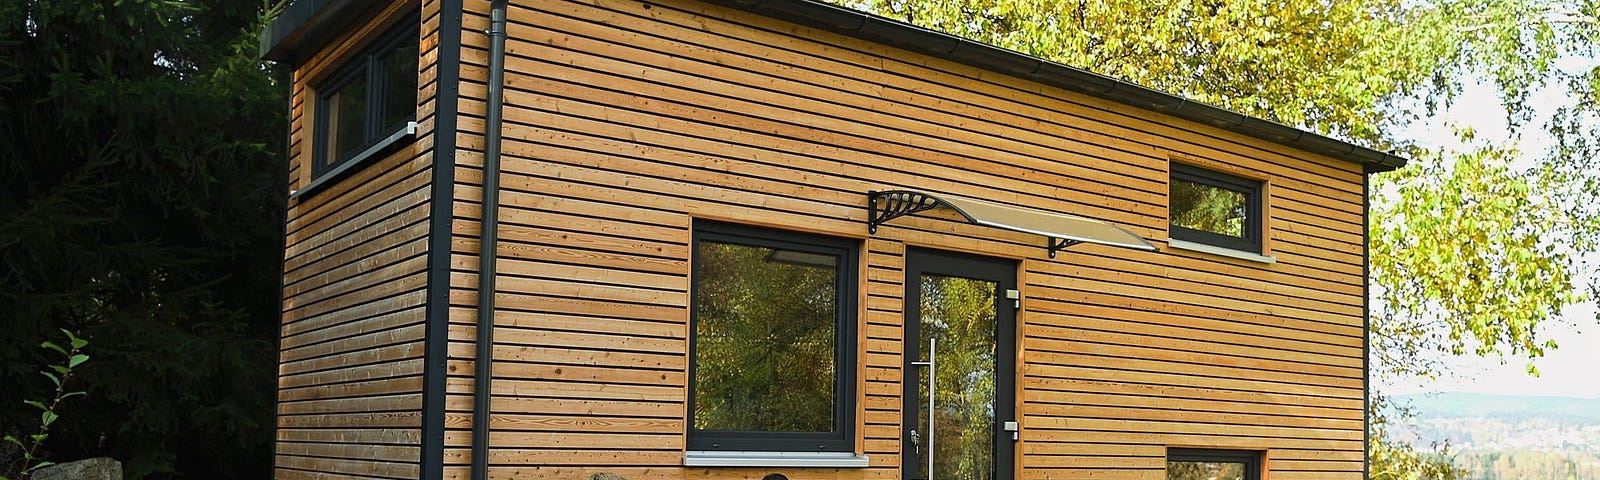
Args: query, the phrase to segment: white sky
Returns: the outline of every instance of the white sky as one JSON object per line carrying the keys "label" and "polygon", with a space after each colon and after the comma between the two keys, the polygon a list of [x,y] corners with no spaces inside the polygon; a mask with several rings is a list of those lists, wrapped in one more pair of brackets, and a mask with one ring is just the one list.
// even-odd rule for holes
{"label": "white sky", "polygon": [[[1460,392],[1600,398],[1600,325],[1595,322],[1595,305],[1593,301],[1568,308],[1561,320],[1539,325],[1540,338],[1554,339],[1560,346],[1534,362],[1541,374],[1538,378],[1527,374],[1526,359],[1510,358],[1504,360],[1470,355],[1445,359],[1453,373],[1427,385],[1395,384],[1382,388],[1393,394],[1428,392]],[[1447,112],[1413,126],[1406,135],[1439,147],[1462,148],[1450,132],[1446,122],[1473,127],[1481,139],[1510,139],[1503,110],[1490,87],[1480,85],[1468,88]],[[1537,115],[1531,125],[1522,129],[1521,150],[1528,155],[1540,155],[1551,142],[1540,126],[1543,120]],[[1537,93],[1533,99],[1537,112],[1547,112],[1570,101],[1560,89],[1547,89]]]}

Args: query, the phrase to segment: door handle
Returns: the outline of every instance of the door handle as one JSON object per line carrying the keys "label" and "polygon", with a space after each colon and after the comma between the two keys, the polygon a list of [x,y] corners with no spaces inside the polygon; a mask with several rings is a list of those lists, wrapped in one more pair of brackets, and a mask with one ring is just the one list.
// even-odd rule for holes
{"label": "door handle", "polygon": [[[936,393],[936,339],[930,337],[928,345],[928,362],[910,362],[914,366],[926,366],[928,370],[928,394],[927,417],[928,421],[927,436],[927,445],[930,451],[927,455],[927,465],[928,479],[932,480],[934,475],[934,463],[935,416],[934,412]],[[913,430],[913,439],[915,439],[915,430]]]}

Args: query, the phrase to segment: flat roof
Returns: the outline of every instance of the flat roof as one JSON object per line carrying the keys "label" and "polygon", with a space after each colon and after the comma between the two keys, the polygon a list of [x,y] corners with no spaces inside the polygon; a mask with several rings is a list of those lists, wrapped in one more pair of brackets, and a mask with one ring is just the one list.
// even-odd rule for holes
{"label": "flat roof", "polygon": [[[1395,155],[1276,122],[1258,118],[1051,61],[872,14],[812,0],[704,0],[708,2],[940,58],[1207,125],[1316,154],[1362,165],[1367,173],[1387,171],[1405,166],[1407,159]],[[261,57],[271,60],[297,62],[349,25],[370,2],[355,0],[296,0],[261,35]]]}

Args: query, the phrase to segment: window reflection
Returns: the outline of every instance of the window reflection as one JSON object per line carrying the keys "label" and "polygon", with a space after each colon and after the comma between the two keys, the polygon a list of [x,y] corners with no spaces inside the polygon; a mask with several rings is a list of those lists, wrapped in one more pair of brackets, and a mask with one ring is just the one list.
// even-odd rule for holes
{"label": "window reflection", "polygon": [[1239,237],[1245,236],[1248,204],[1246,195],[1241,192],[1175,178],[1170,183],[1171,207],[1169,211],[1171,225],[1224,235]]}
{"label": "window reflection", "polygon": [[1246,464],[1241,462],[1210,462],[1188,461],[1169,461],[1167,468],[1167,480],[1246,480]]}
{"label": "window reflection", "polygon": [[703,241],[696,245],[695,352],[694,430],[777,432],[830,432],[834,430],[837,324],[837,256],[748,245]]}

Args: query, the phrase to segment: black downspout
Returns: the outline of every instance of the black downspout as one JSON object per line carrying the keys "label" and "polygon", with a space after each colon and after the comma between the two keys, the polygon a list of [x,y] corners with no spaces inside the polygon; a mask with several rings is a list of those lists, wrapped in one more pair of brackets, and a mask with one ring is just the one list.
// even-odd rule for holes
{"label": "black downspout", "polygon": [[476,353],[474,365],[474,397],[471,452],[471,480],[487,480],[492,387],[493,342],[498,234],[499,181],[500,171],[506,29],[506,0],[492,0],[490,14],[490,26],[487,32],[490,42],[488,62],[482,190],[481,231],[479,244],[478,297],[476,325]]}

